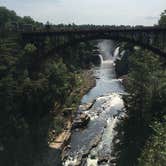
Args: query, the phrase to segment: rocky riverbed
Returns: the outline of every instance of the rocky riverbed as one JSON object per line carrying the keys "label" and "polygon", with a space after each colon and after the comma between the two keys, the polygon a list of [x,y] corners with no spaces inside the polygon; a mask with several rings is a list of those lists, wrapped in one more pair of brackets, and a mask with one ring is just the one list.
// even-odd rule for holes
{"label": "rocky riverbed", "polygon": [[122,96],[124,94],[124,90],[120,79],[116,79],[114,67],[114,62],[110,59],[108,60],[104,60],[100,67],[94,69],[95,73],[94,73],[96,80],[96,86],[89,91],[83,98],[77,112],[77,115],[81,114],[86,115],[90,117],[89,123],[86,124],[84,128],[75,129],[72,131],[71,140],[68,148],[65,152],[63,165],[68,166],[95,166],[99,165],[106,166],[114,165],[113,160],[111,153],[112,141],[115,134],[114,128],[118,121],[118,117],[120,117],[123,112],[123,106],[124,108]]}

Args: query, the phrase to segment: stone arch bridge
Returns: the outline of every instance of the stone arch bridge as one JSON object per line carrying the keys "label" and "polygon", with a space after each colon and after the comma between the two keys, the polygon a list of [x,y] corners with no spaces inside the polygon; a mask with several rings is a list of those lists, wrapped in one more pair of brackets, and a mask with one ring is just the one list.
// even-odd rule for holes
{"label": "stone arch bridge", "polygon": [[148,49],[157,54],[161,56],[166,57],[166,28],[157,27],[153,26],[155,27],[151,27],[119,28],[99,28],[93,29],[95,28],[83,29],[82,28],[63,30],[65,29],[57,30],[51,30],[36,31],[22,32],[22,37],[24,42],[27,43],[33,43],[38,47],[43,47],[45,43],[45,40],[49,37],[53,43],[54,47],[52,51],[54,50],[54,51],[58,48],[62,48],[66,45],[74,44],[83,41],[102,39],[110,39],[115,41],[124,42],[129,42],[135,45]]}

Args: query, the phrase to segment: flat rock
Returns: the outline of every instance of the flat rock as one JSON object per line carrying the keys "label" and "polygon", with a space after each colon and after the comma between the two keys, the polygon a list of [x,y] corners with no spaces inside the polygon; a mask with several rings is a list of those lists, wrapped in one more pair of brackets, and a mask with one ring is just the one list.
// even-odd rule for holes
{"label": "flat rock", "polygon": [[65,131],[63,132],[56,138],[54,142],[49,144],[50,147],[56,149],[63,149],[63,148],[69,141],[71,136],[71,132],[69,131]]}
{"label": "flat rock", "polygon": [[90,103],[80,105],[79,108],[80,111],[84,111],[88,110],[93,106],[94,102],[90,102]]}

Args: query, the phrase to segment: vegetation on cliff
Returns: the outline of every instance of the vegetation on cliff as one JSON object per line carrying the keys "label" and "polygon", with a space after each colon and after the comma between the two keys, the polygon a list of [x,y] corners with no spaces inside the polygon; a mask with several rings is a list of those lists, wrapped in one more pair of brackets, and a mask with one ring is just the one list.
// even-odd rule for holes
{"label": "vegetation on cliff", "polygon": [[49,132],[50,128],[54,130],[55,135],[61,131],[64,125],[65,120],[62,115],[62,111],[64,107],[72,107],[74,110],[79,101],[81,90],[74,94],[75,89],[79,88],[83,83],[83,75],[80,73],[82,68],[90,67],[91,60],[89,55],[93,49],[93,44],[89,43],[85,44],[85,43],[78,44],[73,48],[67,48],[59,54],[55,52],[54,55],[49,58],[43,60],[44,54],[52,48],[48,38],[45,43],[45,48],[42,49],[43,52],[32,43],[28,43],[23,46],[19,33],[11,32],[9,27],[17,26],[21,27],[26,24],[31,24],[34,28],[43,25],[35,21],[29,17],[24,17],[22,18],[16,15],[15,11],[10,11],[4,7],[0,7],[0,85],[0,161],[0,165],[11,166],[26,166],[33,165],[34,160],[39,157],[38,155],[43,146],[47,146]]}
{"label": "vegetation on cliff", "polygon": [[[163,166],[166,161],[166,146],[165,141],[166,121],[165,117],[166,113],[166,82],[165,59],[161,58],[153,53],[139,48],[135,48],[128,44],[125,46],[126,52],[121,60],[117,62],[117,69],[118,76],[127,75],[127,81],[123,82],[129,95],[125,96],[124,97],[126,109],[126,117],[122,119],[116,128],[119,131],[114,140],[115,141],[115,145],[113,153],[116,158],[117,166],[131,166],[135,165],[144,166]],[[165,15],[166,14],[162,13],[159,23],[163,27],[165,23]],[[116,140],[120,139],[120,141]]]}

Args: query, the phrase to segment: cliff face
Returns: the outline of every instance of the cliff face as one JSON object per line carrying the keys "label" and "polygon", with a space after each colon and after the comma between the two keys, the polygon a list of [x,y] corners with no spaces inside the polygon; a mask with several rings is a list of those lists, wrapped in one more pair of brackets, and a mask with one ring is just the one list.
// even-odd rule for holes
{"label": "cliff face", "polygon": [[127,75],[129,71],[129,53],[126,51],[123,56],[119,59],[116,60],[115,65],[116,63],[115,70],[118,78],[119,77],[120,77],[124,75]]}
{"label": "cliff face", "polygon": [[[126,91],[129,94],[124,96],[125,105],[126,111],[126,117],[122,118],[116,128],[118,134],[115,139],[115,146],[113,152],[115,156],[117,165],[142,165],[140,166],[149,165],[155,165],[154,156],[161,156],[157,159],[155,159],[160,166],[163,161],[164,156],[158,153],[155,149],[161,147],[165,148],[165,142],[161,141],[166,135],[162,133],[165,127],[165,96],[166,94],[164,89],[157,89],[164,83],[162,83],[165,79],[165,70],[163,67],[163,62],[161,58],[153,53],[147,50],[137,49],[130,53],[127,61],[123,59],[116,64],[117,71],[121,78],[125,80],[124,83]],[[124,66],[126,66],[126,61],[128,66],[127,73]],[[159,137],[158,133],[162,134]],[[163,155],[165,150],[162,150]]]}

